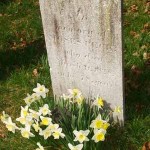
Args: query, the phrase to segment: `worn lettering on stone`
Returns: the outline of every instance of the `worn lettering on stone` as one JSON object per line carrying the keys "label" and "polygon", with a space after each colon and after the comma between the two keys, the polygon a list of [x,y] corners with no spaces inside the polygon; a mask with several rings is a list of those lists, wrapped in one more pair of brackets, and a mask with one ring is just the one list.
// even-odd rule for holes
{"label": "worn lettering on stone", "polygon": [[[123,85],[122,62],[122,46],[121,11],[121,1],[115,0],[40,0],[40,5],[43,24],[46,43],[47,50],[48,54],[49,62],[52,69],[51,75],[52,81],[53,91],[55,95],[60,96],[67,91],[68,88],[79,88],[83,93],[85,97],[91,98],[98,95],[102,96],[110,105],[113,109],[116,106],[121,106],[123,109]],[[120,119],[123,119],[123,113],[120,117]]]}

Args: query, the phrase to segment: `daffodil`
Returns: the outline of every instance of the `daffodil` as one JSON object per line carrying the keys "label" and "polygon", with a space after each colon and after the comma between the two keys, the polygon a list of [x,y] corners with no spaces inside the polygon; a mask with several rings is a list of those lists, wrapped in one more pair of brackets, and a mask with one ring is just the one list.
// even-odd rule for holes
{"label": "daffodil", "polygon": [[94,136],[92,137],[92,141],[93,139],[96,143],[100,141],[104,141],[105,139],[106,130],[102,129],[98,130],[99,129],[95,129],[94,132]]}
{"label": "daffodil", "polygon": [[39,124],[36,120],[36,122],[32,124],[33,127],[36,132],[40,131],[40,129],[41,129]]}
{"label": "daffodil", "polygon": [[90,126],[91,128],[98,129],[102,128],[103,124],[103,120],[101,119],[101,115],[99,114],[95,120],[93,120]]}
{"label": "daffodil", "polygon": [[26,117],[28,114],[28,106],[22,107],[21,105],[21,115],[22,117]]}
{"label": "daffodil", "polygon": [[29,140],[29,137],[34,137],[35,135],[34,134],[30,132],[30,128],[31,126],[30,125],[26,125],[25,128],[21,128],[20,131],[21,129],[21,134],[24,138],[28,138]]}
{"label": "daffodil", "polygon": [[3,123],[6,122],[7,122],[7,121],[9,117],[9,115],[4,112],[6,111],[3,111],[1,116],[0,117],[0,118]]}
{"label": "daffodil", "polygon": [[54,130],[52,136],[53,134],[54,139],[59,139],[60,137],[63,138],[65,137],[65,134],[62,133],[62,128],[59,128]]}
{"label": "daffodil", "polygon": [[41,121],[41,125],[47,125],[47,126],[51,123],[52,119],[48,117],[46,117],[40,116]]}
{"label": "daffodil", "polygon": [[102,129],[107,130],[107,128],[111,125],[106,121],[104,121],[102,127]]}
{"label": "daffodil", "polygon": [[40,117],[41,113],[33,110],[31,109],[29,109],[30,115],[31,116],[33,116],[31,117],[37,120],[39,120],[39,115]]}
{"label": "daffodil", "polygon": [[115,113],[121,113],[121,111],[122,111],[120,106],[116,106],[114,110]]}
{"label": "daffodil", "polygon": [[80,130],[81,131],[74,130],[73,132],[76,137],[75,137],[74,141],[80,141],[78,142],[83,143],[85,141],[89,141],[89,139],[87,137],[90,131],[88,130],[84,130],[86,131]]}
{"label": "daffodil", "polygon": [[42,114],[44,115],[42,116],[48,115],[46,114],[51,115],[51,110],[50,112],[48,104],[43,105],[45,106],[39,108],[39,112]]}
{"label": "daffodil", "polygon": [[39,94],[35,93],[34,92],[31,96],[33,102],[39,100],[41,99],[39,98],[41,98]]}
{"label": "daffodil", "polygon": [[69,143],[68,146],[70,150],[82,150],[83,146],[83,144],[79,144],[75,146],[73,146],[73,145]]}
{"label": "daffodil", "polygon": [[24,125],[27,124],[31,125],[33,123],[32,116],[29,115],[29,114],[26,116],[23,115],[23,113],[21,113],[21,116],[15,120],[17,121]]}
{"label": "daffodil", "polygon": [[14,133],[15,133],[15,130],[18,129],[20,129],[15,125],[17,124],[13,123],[11,117],[8,118],[8,119],[3,122],[6,124],[6,128],[10,131]]}
{"label": "daffodil", "polygon": [[59,125],[57,124],[50,123],[48,127],[47,128],[53,132],[59,128]]}
{"label": "daffodil", "polygon": [[83,103],[84,97],[82,96],[80,96],[76,98],[75,101],[79,106]]}
{"label": "daffodil", "polygon": [[80,90],[79,92],[79,89],[75,89],[77,88],[73,89],[68,89],[68,91],[70,95],[71,98],[74,98],[80,96],[82,94]]}
{"label": "daffodil", "polygon": [[97,97],[93,103],[93,105],[96,105],[97,107],[102,109],[102,108],[104,105],[103,99],[101,97]]}
{"label": "daffodil", "polygon": [[52,135],[52,131],[50,130],[48,129],[50,128],[46,128],[45,130],[40,129],[39,135],[43,136],[45,140]]}
{"label": "daffodil", "polygon": [[41,145],[38,141],[37,144],[37,145],[40,147],[35,149],[37,150],[44,150],[44,147],[42,146]]}
{"label": "daffodil", "polygon": [[46,89],[44,85],[39,85],[41,84],[37,83],[37,87],[32,90],[40,96],[44,98],[46,97],[46,95],[49,91],[47,88]]}
{"label": "daffodil", "polygon": [[26,98],[24,98],[25,103],[29,106],[30,106],[33,101],[33,100],[30,94],[29,95],[28,93]]}

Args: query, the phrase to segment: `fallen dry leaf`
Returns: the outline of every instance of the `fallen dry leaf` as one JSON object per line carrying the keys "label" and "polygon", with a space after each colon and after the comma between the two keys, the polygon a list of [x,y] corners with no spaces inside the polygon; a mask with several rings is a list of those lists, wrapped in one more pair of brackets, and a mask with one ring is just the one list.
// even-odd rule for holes
{"label": "fallen dry leaf", "polygon": [[147,49],[147,46],[146,45],[142,45],[141,48],[141,49],[145,50],[143,49]]}
{"label": "fallen dry leaf", "polygon": [[35,69],[33,71],[33,76],[37,77],[38,75],[38,71],[39,70]]}
{"label": "fallen dry leaf", "polygon": [[2,131],[1,129],[0,131],[0,138],[5,138],[5,135]]}
{"label": "fallen dry leaf", "polygon": [[145,142],[142,148],[142,150],[150,150],[150,142],[146,142],[146,144]]}
{"label": "fallen dry leaf", "polygon": [[138,6],[137,5],[134,5],[130,6],[130,11],[133,12],[137,12],[138,10]]}
{"label": "fallen dry leaf", "polygon": [[134,64],[131,68],[132,73],[136,75],[137,76],[138,76],[143,72],[135,65]]}
{"label": "fallen dry leaf", "polygon": [[130,36],[131,34],[134,38],[138,38],[140,36],[137,32],[133,31],[130,31]]}
{"label": "fallen dry leaf", "polygon": [[136,52],[131,55],[138,57],[141,55],[137,52]]}
{"label": "fallen dry leaf", "polygon": [[27,43],[26,41],[22,41],[22,44],[21,42],[20,47],[26,47]]}
{"label": "fallen dry leaf", "polygon": [[150,24],[149,23],[145,23],[147,24],[144,24],[144,29],[148,30],[149,28],[150,30]]}
{"label": "fallen dry leaf", "polygon": [[149,14],[150,12],[150,1],[147,1],[145,5],[146,5],[145,11],[144,12]]}
{"label": "fallen dry leaf", "polygon": [[150,53],[144,52],[143,55],[143,59],[146,60],[150,59]]}

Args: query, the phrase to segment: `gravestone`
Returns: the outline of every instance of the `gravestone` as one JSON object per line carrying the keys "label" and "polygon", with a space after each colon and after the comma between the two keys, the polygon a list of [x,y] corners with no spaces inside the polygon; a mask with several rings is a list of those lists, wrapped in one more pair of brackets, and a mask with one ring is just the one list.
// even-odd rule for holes
{"label": "gravestone", "polygon": [[[56,96],[60,96],[64,93],[70,88],[76,88],[80,89],[85,97],[91,98],[99,95],[109,103],[112,108],[119,105],[123,110],[123,88],[122,53],[122,37],[121,14],[121,0],[40,0],[40,6],[45,37],[49,63],[52,69],[51,72],[53,91]],[[119,117],[119,119],[124,120],[123,113]]]}

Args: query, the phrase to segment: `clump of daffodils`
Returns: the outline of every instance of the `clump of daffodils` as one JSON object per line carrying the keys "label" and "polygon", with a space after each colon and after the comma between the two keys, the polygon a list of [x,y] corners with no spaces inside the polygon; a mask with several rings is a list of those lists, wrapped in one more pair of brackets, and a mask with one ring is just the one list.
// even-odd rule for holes
{"label": "clump of daffodils", "polygon": [[69,100],[70,103],[77,103],[79,106],[83,103],[84,99],[84,98],[81,91],[80,90],[75,88],[76,89],[68,89],[68,93],[70,94],[67,95],[63,94],[62,98],[65,100]]}
{"label": "clump of daffodils", "polygon": [[[60,148],[61,149],[80,150],[84,149],[85,150],[89,145],[89,149],[95,149],[95,144],[104,141],[107,133],[107,130],[110,125],[109,121],[109,117],[110,113],[106,114],[103,114],[104,106],[104,102],[102,98],[98,96],[92,101],[89,103],[86,102],[84,97],[81,91],[77,89],[68,89],[68,95],[63,94],[62,98],[59,101],[54,99],[50,101],[45,101],[45,99],[49,90],[45,86],[38,83],[36,88],[33,89],[34,94],[28,94],[24,101],[26,105],[21,107],[20,115],[14,123],[10,116],[3,111],[2,113],[1,120],[6,126],[8,130],[14,133],[17,131],[19,131],[23,137],[29,139],[30,137],[33,141],[36,136],[36,141],[38,148],[35,150],[44,150],[44,147],[51,147],[50,143],[54,143],[52,145]],[[116,106],[115,112],[120,112],[120,108]],[[65,112],[56,113],[56,110],[65,110]],[[93,141],[93,144],[88,145],[89,141]],[[56,123],[55,116],[59,118]],[[31,107],[34,102],[34,108]],[[44,139],[46,142],[42,143]],[[35,103],[38,101],[40,103]],[[39,140],[37,143],[37,138]],[[59,114],[60,118],[57,115]],[[43,139],[41,142],[41,138]],[[57,140],[57,142],[54,141]]]}
{"label": "clump of daffodils", "polygon": [[[30,109],[29,104],[26,100],[32,97],[32,99],[30,102],[30,104],[35,101],[39,99],[40,95],[41,97],[45,97],[48,91],[48,89],[44,88],[46,87],[39,84],[36,86],[38,87],[32,90],[36,92],[36,93],[31,94],[34,95],[34,100],[33,97],[28,95],[27,98],[24,99],[26,104],[27,104],[25,107],[21,106],[21,108],[20,117],[19,117],[15,120],[21,124],[21,127],[19,127],[13,122],[12,121],[11,117],[3,111],[1,118],[1,121],[5,124],[7,129],[12,132],[15,133],[16,130],[20,131],[21,135],[25,138],[29,139],[31,137],[36,137],[34,136],[38,134],[38,135],[43,137],[45,140],[51,137],[52,137],[55,139],[64,138],[65,136],[62,132],[62,128],[59,127],[59,124],[54,124],[52,119],[51,116],[51,111],[49,108],[48,104],[45,104],[37,110]],[[35,150],[44,150],[44,148],[38,141],[37,145],[40,147]],[[35,95],[37,96],[35,99]]]}

